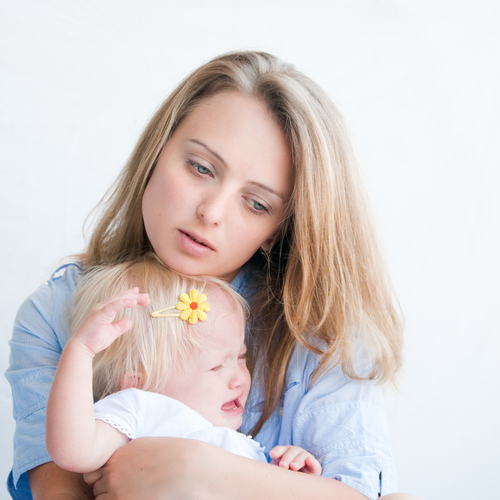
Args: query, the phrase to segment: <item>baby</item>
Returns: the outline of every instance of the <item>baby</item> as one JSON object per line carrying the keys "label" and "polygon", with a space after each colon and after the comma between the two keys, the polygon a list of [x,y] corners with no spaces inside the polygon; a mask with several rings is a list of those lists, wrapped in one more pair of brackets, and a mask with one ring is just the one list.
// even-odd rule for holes
{"label": "baby", "polygon": [[[145,436],[164,436],[197,439],[216,445],[239,455],[267,462],[262,449],[253,439],[238,432],[251,382],[245,359],[245,301],[225,283],[215,278],[189,278],[168,269],[154,257],[149,256],[142,261],[127,263],[110,268],[92,270],[83,276],[76,294],[71,337],[65,347],[58,366],[47,405],[46,442],[48,453],[60,467],[76,472],[88,472],[100,468],[117,449],[135,438]],[[273,463],[287,469],[320,475],[322,466],[311,454],[296,446],[277,446],[269,452]]]}

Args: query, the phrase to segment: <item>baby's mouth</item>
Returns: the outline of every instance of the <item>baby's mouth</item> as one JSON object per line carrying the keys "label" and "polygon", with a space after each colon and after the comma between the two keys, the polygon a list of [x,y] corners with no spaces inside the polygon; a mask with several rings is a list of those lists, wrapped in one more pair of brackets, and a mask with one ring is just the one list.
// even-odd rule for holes
{"label": "baby's mouth", "polygon": [[235,400],[228,402],[223,405],[222,404],[221,410],[226,411],[233,411],[241,407],[242,407],[242,405],[239,400],[240,399],[235,399]]}

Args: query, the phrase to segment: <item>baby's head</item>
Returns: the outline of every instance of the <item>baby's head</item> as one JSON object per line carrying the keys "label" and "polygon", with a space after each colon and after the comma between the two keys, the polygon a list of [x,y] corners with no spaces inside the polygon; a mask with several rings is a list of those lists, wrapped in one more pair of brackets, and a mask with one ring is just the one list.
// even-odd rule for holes
{"label": "baby's head", "polygon": [[[181,275],[167,268],[152,255],[142,260],[94,270],[84,276],[75,296],[75,309],[72,325],[72,332],[76,331],[93,306],[114,295],[135,286],[150,296],[151,302],[147,308],[136,306],[117,315],[117,320],[124,317],[130,318],[133,324],[132,329],[120,337],[108,348],[97,355],[94,360],[94,396],[96,400],[123,389],[133,387],[166,395],[179,400],[199,413],[214,425],[237,429],[241,425],[243,409],[250,387],[250,376],[246,366],[244,337],[246,304],[242,298],[225,283],[214,278],[197,277],[193,278]],[[152,317],[151,313],[177,304],[182,293],[189,293],[193,288],[206,295],[210,310],[205,321],[191,325],[177,317]],[[178,313],[174,308],[164,313]]]}

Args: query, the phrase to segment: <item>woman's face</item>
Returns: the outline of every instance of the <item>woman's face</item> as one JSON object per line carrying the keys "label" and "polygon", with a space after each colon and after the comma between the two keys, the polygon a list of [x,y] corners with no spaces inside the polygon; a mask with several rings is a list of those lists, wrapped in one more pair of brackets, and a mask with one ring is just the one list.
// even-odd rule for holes
{"label": "woman's face", "polygon": [[283,217],[285,206],[293,188],[293,173],[291,157],[284,133],[261,102],[236,92],[227,92],[204,100],[194,111],[183,120],[162,151],[144,194],[142,206],[145,229],[157,256],[169,267],[184,274],[216,276],[231,281],[244,263],[248,261],[261,245],[267,249]]}

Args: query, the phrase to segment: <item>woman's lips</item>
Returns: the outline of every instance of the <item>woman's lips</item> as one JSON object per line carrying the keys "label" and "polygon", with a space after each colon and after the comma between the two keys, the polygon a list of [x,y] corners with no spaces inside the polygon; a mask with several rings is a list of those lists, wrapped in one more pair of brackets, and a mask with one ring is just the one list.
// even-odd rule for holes
{"label": "woman's lips", "polygon": [[214,250],[209,243],[189,233],[179,230],[180,242],[181,248],[187,253],[194,256],[199,257],[205,257],[212,253]]}

